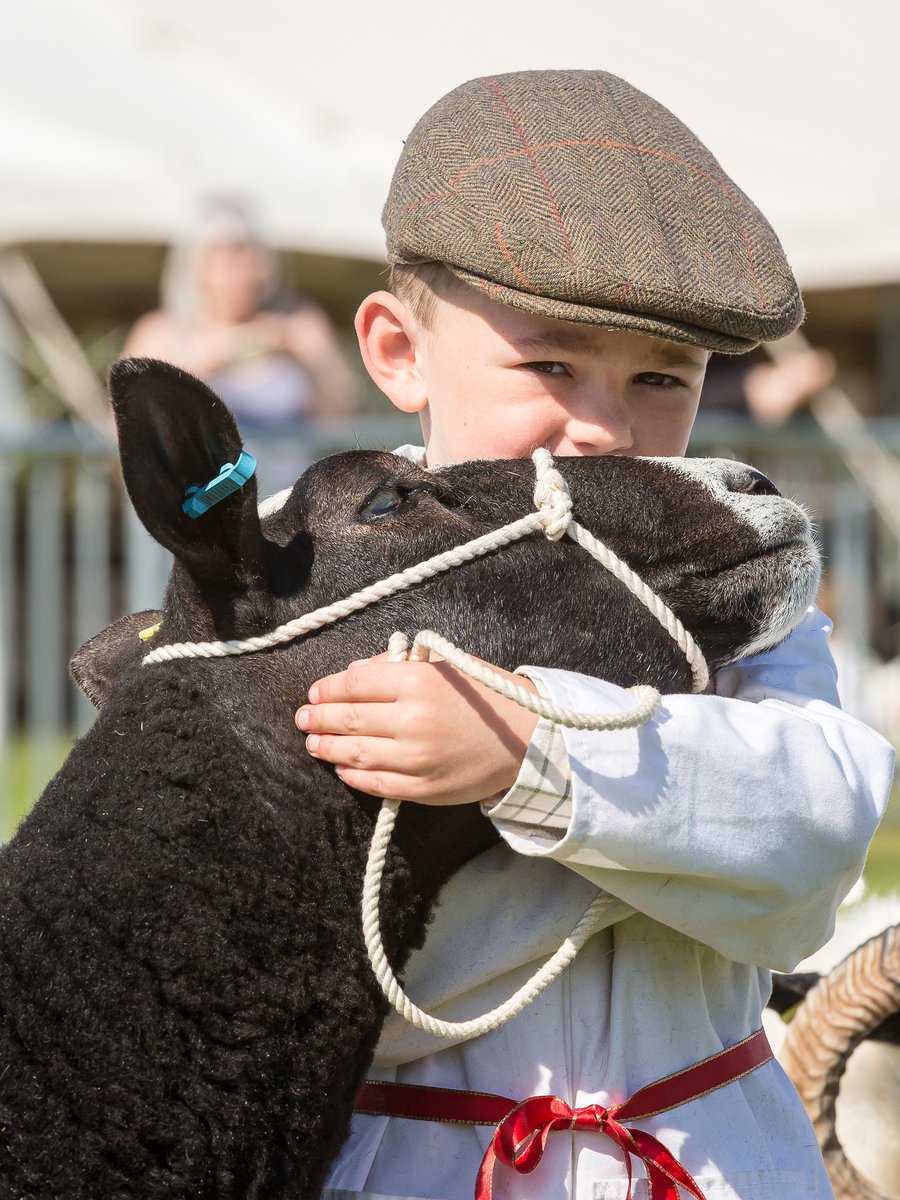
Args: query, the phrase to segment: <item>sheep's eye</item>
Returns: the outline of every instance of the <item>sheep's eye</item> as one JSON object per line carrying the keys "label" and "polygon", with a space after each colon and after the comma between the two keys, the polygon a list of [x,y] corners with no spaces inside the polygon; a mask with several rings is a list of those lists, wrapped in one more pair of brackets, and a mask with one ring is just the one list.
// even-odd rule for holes
{"label": "sheep's eye", "polygon": [[396,487],[383,487],[371,495],[359,509],[359,516],[361,520],[373,520],[395,512],[407,505],[413,504],[418,500],[424,489],[408,489]]}

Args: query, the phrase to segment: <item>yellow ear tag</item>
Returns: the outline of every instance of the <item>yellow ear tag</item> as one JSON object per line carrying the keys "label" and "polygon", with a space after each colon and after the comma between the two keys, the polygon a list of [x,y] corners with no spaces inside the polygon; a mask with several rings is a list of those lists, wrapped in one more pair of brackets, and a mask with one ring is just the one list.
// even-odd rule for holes
{"label": "yellow ear tag", "polygon": [[139,639],[143,641],[149,641],[159,630],[161,626],[161,622],[137,632]]}

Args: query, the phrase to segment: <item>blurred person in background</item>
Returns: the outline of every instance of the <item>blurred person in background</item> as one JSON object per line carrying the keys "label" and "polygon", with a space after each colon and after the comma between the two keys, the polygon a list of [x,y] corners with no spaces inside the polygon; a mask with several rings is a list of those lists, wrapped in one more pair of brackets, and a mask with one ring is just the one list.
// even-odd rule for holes
{"label": "blurred person in background", "polygon": [[774,427],[783,425],[806,406],[814,396],[833,380],[836,372],[836,360],[829,350],[811,348],[791,353],[775,363],[760,353],[751,355],[749,361],[738,360],[733,356],[713,354],[708,365],[700,406],[700,412],[715,412],[750,418],[760,425]]}
{"label": "blurred person in background", "polygon": [[[126,339],[123,355],[152,357],[176,364],[203,379],[232,409],[245,436],[268,429],[288,436],[292,423],[323,417],[338,417],[359,411],[360,377],[350,368],[328,316],[313,302],[286,295],[280,290],[277,256],[261,239],[244,209],[233,203],[215,203],[207,207],[190,238],[170,250],[161,281],[162,307],[139,318]],[[289,485],[307,464],[298,453],[266,452],[262,441],[261,465],[271,486]],[[298,429],[297,444],[302,444],[302,431]]]}

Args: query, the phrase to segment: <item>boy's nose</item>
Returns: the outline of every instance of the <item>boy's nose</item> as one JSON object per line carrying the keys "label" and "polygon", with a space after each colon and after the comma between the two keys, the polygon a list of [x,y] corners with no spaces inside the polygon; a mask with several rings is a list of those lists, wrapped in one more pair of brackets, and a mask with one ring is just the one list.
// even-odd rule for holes
{"label": "boy's nose", "polygon": [[630,414],[626,404],[606,395],[600,403],[596,396],[592,396],[580,407],[569,411],[565,425],[565,436],[572,448],[572,453],[583,455],[626,453],[633,448],[634,440]]}

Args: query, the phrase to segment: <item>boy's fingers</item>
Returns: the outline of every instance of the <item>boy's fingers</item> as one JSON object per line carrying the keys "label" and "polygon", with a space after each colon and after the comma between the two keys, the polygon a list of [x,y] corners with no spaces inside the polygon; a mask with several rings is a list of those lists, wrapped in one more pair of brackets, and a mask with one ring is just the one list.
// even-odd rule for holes
{"label": "boy's fingers", "polygon": [[324,677],[313,684],[308,692],[311,703],[359,701],[373,702],[394,700],[397,695],[397,669],[407,665],[388,662],[383,655],[376,658],[351,663],[344,671]]}
{"label": "boy's fingers", "polygon": [[295,721],[301,732],[346,735],[362,734],[378,737],[389,737],[396,731],[397,717],[394,705],[383,703],[320,703],[302,706],[295,715]]}
{"label": "boy's fingers", "polygon": [[346,786],[379,798],[388,797],[433,806],[477,802],[481,797],[469,794],[445,794],[415,775],[408,775],[390,770],[373,771],[361,770],[348,767],[336,767],[336,774]]}
{"label": "boy's fingers", "polygon": [[344,768],[351,768],[362,771],[391,770],[397,766],[394,744],[389,739],[374,737],[357,737],[326,734],[312,734],[307,737],[306,746],[308,751],[312,756]]}
{"label": "boy's fingers", "polygon": [[415,786],[416,778],[389,771],[366,771],[349,768],[337,768],[336,772],[341,780],[346,786],[373,796],[381,798],[389,797],[397,799],[420,799],[418,793],[421,789]]}

